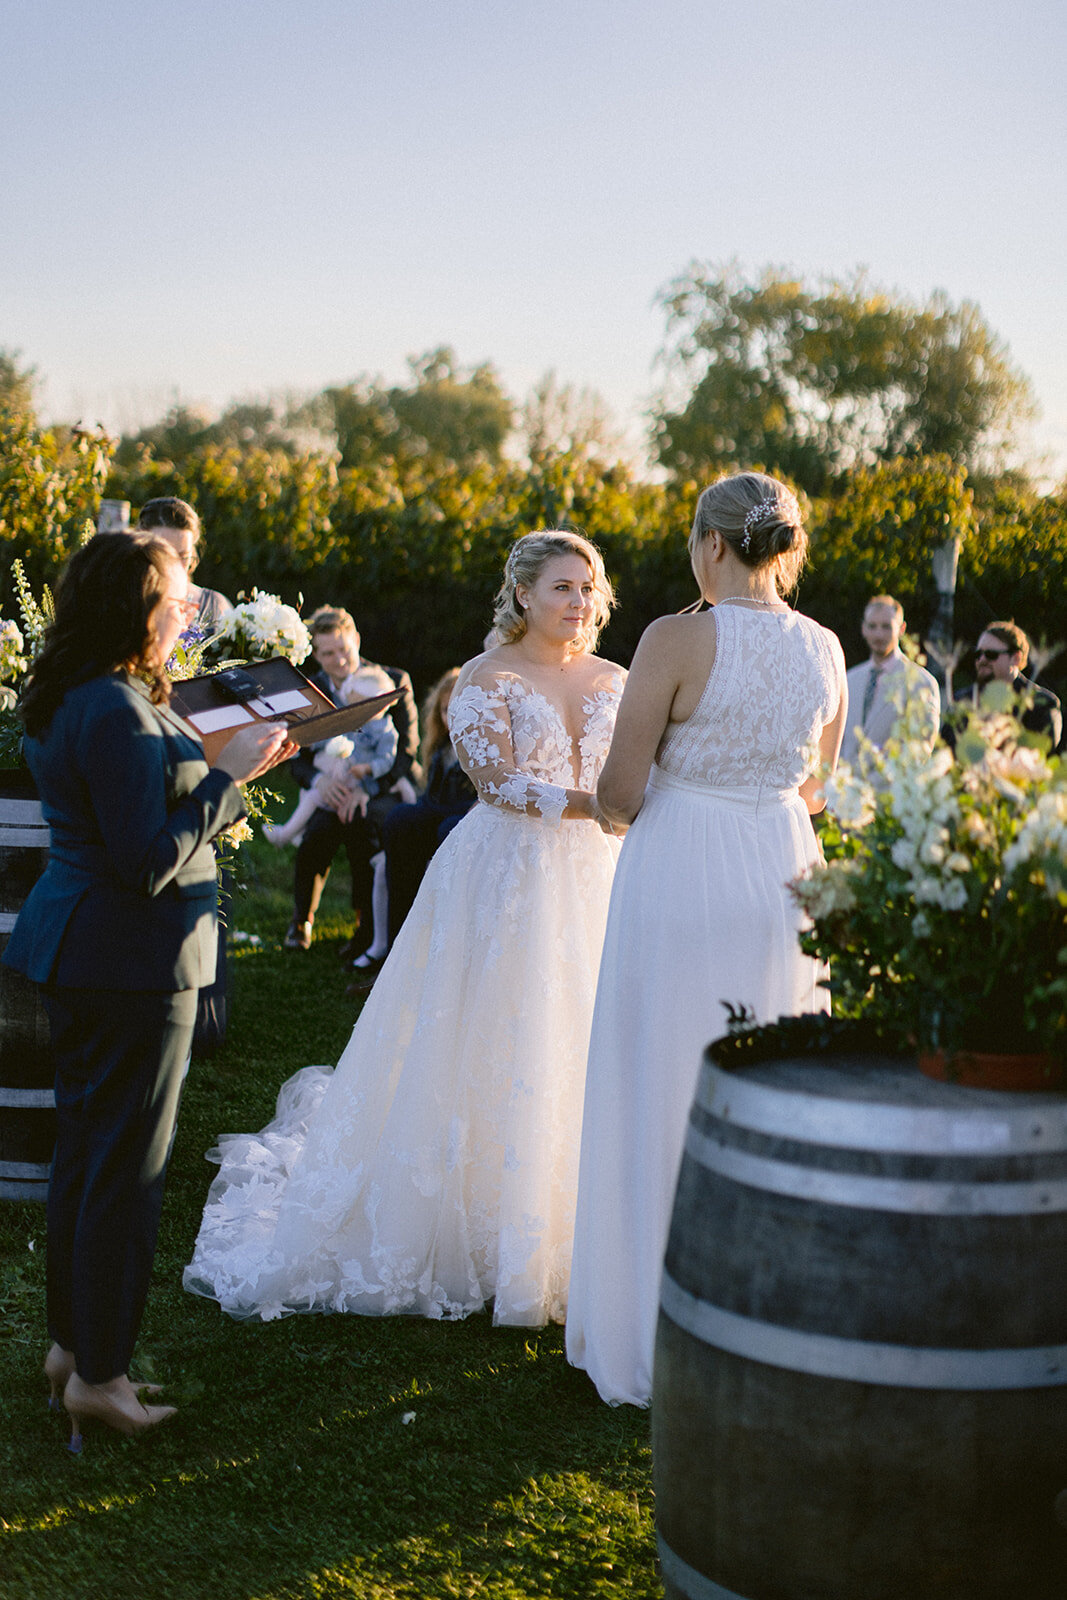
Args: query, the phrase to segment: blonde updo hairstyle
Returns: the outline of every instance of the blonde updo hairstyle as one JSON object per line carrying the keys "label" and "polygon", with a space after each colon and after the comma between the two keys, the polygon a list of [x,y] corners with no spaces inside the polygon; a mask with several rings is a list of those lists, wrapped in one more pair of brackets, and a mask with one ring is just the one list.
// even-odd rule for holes
{"label": "blonde updo hairstyle", "polygon": [[519,538],[512,547],[507,560],[503,583],[495,598],[493,620],[493,633],[498,644],[514,643],[523,637],[527,628],[525,613],[518,603],[516,592],[518,586],[532,588],[550,560],[575,555],[581,557],[589,567],[593,582],[593,614],[578,636],[575,648],[583,652],[593,652],[616,600],[601,555],[593,544],[578,534],[565,530],[544,530],[530,533]]}
{"label": "blonde updo hairstyle", "polygon": [[774,565],[776,587],[783,597],[795,588],[806,557],[808,540],[797,498],[785,484],[761,472],[748,472],[722,477],[703,491],[698,500],[688,547],[691,559],[711,532],[718,532],[743,564],[754,570]]}

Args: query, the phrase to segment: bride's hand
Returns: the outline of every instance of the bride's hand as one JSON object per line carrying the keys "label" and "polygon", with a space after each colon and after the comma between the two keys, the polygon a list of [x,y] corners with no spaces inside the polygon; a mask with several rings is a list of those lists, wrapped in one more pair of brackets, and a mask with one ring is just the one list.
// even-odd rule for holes
{"label": "bride's hand", "polygon": [[596,822],[602,831],[609,835],[620,837],[624,836],[628,830],[628,824],[611,822],[605,815],[600,807],[595,795],[591,797],[591,819]]}

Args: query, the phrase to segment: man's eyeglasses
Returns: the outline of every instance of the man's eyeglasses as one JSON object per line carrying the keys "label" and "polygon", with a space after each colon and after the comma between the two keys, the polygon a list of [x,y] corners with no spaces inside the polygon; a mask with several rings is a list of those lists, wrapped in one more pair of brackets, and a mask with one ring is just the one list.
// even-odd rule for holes
{"label": "man's eyeglasses", "polygon": [[1005,647],[998,649],[977,649],[974,653],[976,659],[988,659],[993,660],[1000,656],[1012,653]]}

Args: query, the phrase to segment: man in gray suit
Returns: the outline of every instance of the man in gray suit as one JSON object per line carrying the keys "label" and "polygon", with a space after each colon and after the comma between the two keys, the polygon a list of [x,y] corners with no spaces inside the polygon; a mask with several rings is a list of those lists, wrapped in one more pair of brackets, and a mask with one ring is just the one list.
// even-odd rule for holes
{"label": "man in gray suit", "polygon": [[847,672],[848,710],[840,760],[855,764],[858,755],[860,734],[880,749],[887,742],[906,707],[917,705],[922,726],[933,743],[939,725],[940,693],[935,678],[903,653],[899,641],[905,630],[903,607],[890,595],[877,595],[866,604],[861,631],[870,653],[869,660]]}

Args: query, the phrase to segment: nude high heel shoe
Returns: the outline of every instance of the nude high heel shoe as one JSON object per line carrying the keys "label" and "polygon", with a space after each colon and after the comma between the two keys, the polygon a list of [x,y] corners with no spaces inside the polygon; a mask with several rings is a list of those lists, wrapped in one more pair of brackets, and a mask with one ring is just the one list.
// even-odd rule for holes
{"label": "nude high heel shoe", "polygon": [[72,1352],[65,1351],[58,1343],[53,1343],[45,1359],[43,1367],[44,1373],[49,1380],[51,1389],[48,1406],[51,1411],[58,1412],[62,1409],[62,1397],[66,1384],[75,1371],[75,1358]]}
{"label": "nude high heel shoe", "polygon": [[[48,1402],[48,1409],[57,1413],[63,1409],[63,1394],[67,1383],[76,1370],[76,1361],[74,1353],[64,1350],[57,1342],[53,1342],[43,1364],[44,1375],[49,1379],[51,1391]],[[132,1385],[139,1397],[154,1397],[162,1392],[162,1386],[154,1383],[138,1383],[131,1381]]]}
{"label": "nude high heel shoe", "polygon": [[71,1419],[71,1438],[68,1448],[73,1453],[80,1453],[82,1446],[82,1432],[85,1421],[97,1421],[128,1437],[137,1437],[168,1420],[177,1413],[174,1406],[146,1405],[138,1397],[137,1391],[127,1378],[114,1388],[87,1384],[74,1372],[68,1380],[63,1395],[63,1404]]}

